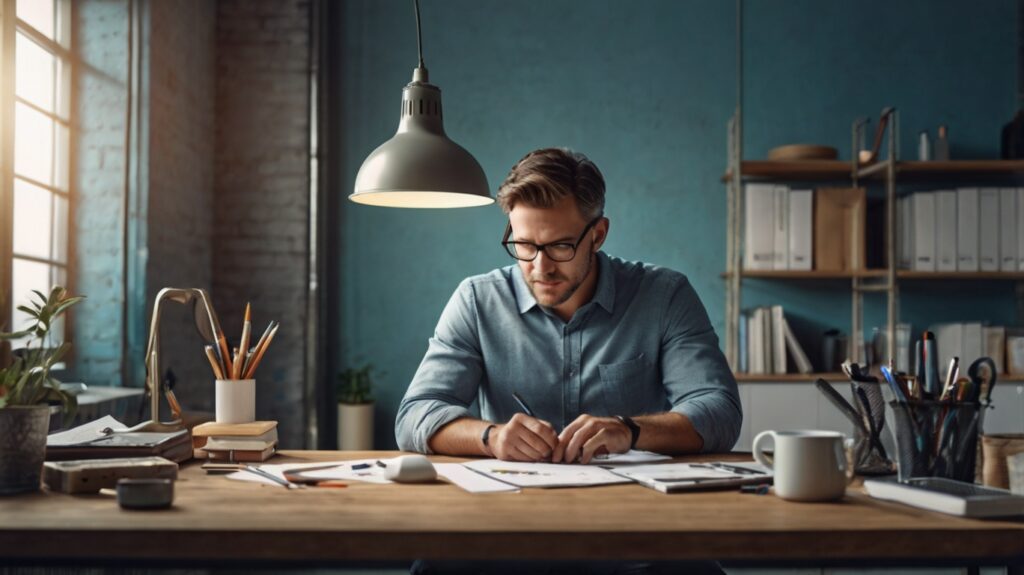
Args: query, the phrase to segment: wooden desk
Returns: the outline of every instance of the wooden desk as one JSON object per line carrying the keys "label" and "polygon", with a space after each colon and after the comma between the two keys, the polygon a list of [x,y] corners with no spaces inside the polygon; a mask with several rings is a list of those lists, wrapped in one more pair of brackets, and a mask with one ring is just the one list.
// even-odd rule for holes
{"label": "wooden desk", "polygon": [[[529,489],[517,494],[473,495],[445,483],[422,485],[377,485],[353,483],[348,488],[292,490],[205,475],[196,461],[182,468],[173,509],[147,512],[120,510],[112,495],[76,496],[44,492],[0,499],[0,557],[25,560],[157,560],[211,561],[264,560],[331,562],[425,558],[518,559],[708,559],[761,562],[899,562],[1009,564],[1024,563],[1024,522],[967,520],[874,500],[852,488],[842,502],[826,504],[792,504],[771,496],[748,495],[730,491],[667,495],[636,485],[554,490]],[[394,456],[392,452],[285,452],[272,462],[328,460]]]}

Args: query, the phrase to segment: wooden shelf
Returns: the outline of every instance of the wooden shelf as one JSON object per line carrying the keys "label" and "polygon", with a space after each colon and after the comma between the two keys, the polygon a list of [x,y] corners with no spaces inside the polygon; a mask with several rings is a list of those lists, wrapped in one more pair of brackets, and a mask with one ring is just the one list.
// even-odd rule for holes
{"label": "wooden shelf", "polygon": [[[784,270],[747,270],[742,273],[742,277],[754,279],[802,280],[844,280],[856,278],[884,278],[887,274],[887,270],[872,269],[857,271],[836,271],[802,270],[798,271]],[[931,272],[899,270],[897,274],[898,279],[911,280],[987,280],[1024,281],[1024,272]],[[732,277],[730,272],[724,272],[719,275],[723,278]]]}
{"label": "wooden shelf", "polygon": [[[734,373],[736,380],[740,383],[792,383],[813,382],[820,378],[832,383],[849,381],[844,373],[821,373],[801,374],[797,373],[777,374],[766,374]],[[998,382],[1005,383],[1024,383],[1024,375],[1012,375],[1002,374],[998,376]]]}
{"label": "wooden shelf", "polygon": [[[741,165],[742,179],[747,180],[759,180],[798,181],[805,180],[832,181],[849,180],[851,176],[851,163],[844,161],[832,160],[775,161],[767,160],[742,161]],[[727,171],[722,177],[722,182],[729,182],[732,177],[731,172]]]}
{"label": "wooden shelf", "polygon": [[[922,180],[939,177],[969,177],[974,178],[1019,176],[1024,177],[1024,160],[952,160],[950,161],[904,161],[896,162],[895,167],[898,177],[905,181]],[[885,161],[880,163],[861,168],[859,176],[865,179],[881,179],[885,177]]]}
{"label": "wooden shelf", "polygon": [[[748,160],[741,163],[742,176],[744,180],[806,181],[839,181],[851,179],[851,165],[849,161],[829,160],[779,161],[763,160]],[[902,161],[896,163],[896,171],[902,179],[927,179],[937,177],[1002,177],[1018,175],[1024,178],[1024,160],[953,160],[940,162]],[[861,167],[860,177],[866,179],[880,179],[885,177],[884,161]],[[728,170],[721,178],[723,182],[731,181],[732,175]]]}
{"label": "wooden shelf", "polygon": [[903,270],[897,272],[897,278],[911,280],[944,279],[955,280],[991,280],[1024,281],[1024,272],[927,272]]}
{"label": "wooden shelf", "polygon": [[[742,273],[743,278],[766,279],[799,280],[836,280],[851,279],[855,277],[868,278],[878,278],[885,277],[887,270],[835,271],[809,270],[747,270]],[[724,278],[731,278],[731,273],[725,272],[720,275]]]}

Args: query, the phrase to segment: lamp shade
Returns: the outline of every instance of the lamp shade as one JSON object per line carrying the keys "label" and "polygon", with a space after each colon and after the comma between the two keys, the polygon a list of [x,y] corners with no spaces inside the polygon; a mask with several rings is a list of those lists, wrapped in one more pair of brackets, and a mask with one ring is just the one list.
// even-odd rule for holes
{"label": "lamp shade", "polygon": [[440,89],[428,82],[426,68],[415,68],[412,82],[404,87],[399,128],[396,134],[369,155],[360,168],[355,181],[355,191],[349,198],[356,203],[379,206],[419,208],[444,208],[481,206],[493,203],[486,177],[479,164],[470,153],[447,137],[443,127]]}

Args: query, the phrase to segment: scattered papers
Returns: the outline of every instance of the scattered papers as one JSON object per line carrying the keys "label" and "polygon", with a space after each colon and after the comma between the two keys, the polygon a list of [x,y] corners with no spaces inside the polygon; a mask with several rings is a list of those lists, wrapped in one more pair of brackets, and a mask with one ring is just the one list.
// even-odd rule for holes
{"label": "scattered papers", "polygon": [[462,465],[484,474],[493,479],[520,487],[574,487],[629,483],[631,479],[615,474],[606,469],[592,465],[511,462],[493,459],[471,461]]}
{"label": "scattered papers", "polygon": [[[335,467],[305,473],[306,476],[323,479],[354,480],[380,484],[388,484],[393,482],[383,477],[383,468],[376,466],[376,459],[316,462],[306,463],[272,464],[258,465],[259,468],[283,480],[285,470],[298,470],[325,466],[335,464]],[[241,470],[225,476],[230,479],[267,484],[280,487],[279,483],[246,470]]]}
{"label": "scattered papers", "polygon": [[520,492],[519,488],[512,484],[494,479],[458,463],[435,463],[434,465],[439,475],[453,484],[471,493]]}

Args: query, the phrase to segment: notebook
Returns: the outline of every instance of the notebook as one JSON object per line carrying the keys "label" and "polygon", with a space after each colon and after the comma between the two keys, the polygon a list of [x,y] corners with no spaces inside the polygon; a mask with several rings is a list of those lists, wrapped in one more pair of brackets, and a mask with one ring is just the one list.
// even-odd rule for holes
{"label": "notebook", "polygon": [[770,470],[756,463],[752,462],[724,462],[678,463],[614,467],[610,469],[613,473],[630,479],[640,484],[664,493],[717,489],[729,489],[750,484],[772,484],[773,476]]}

